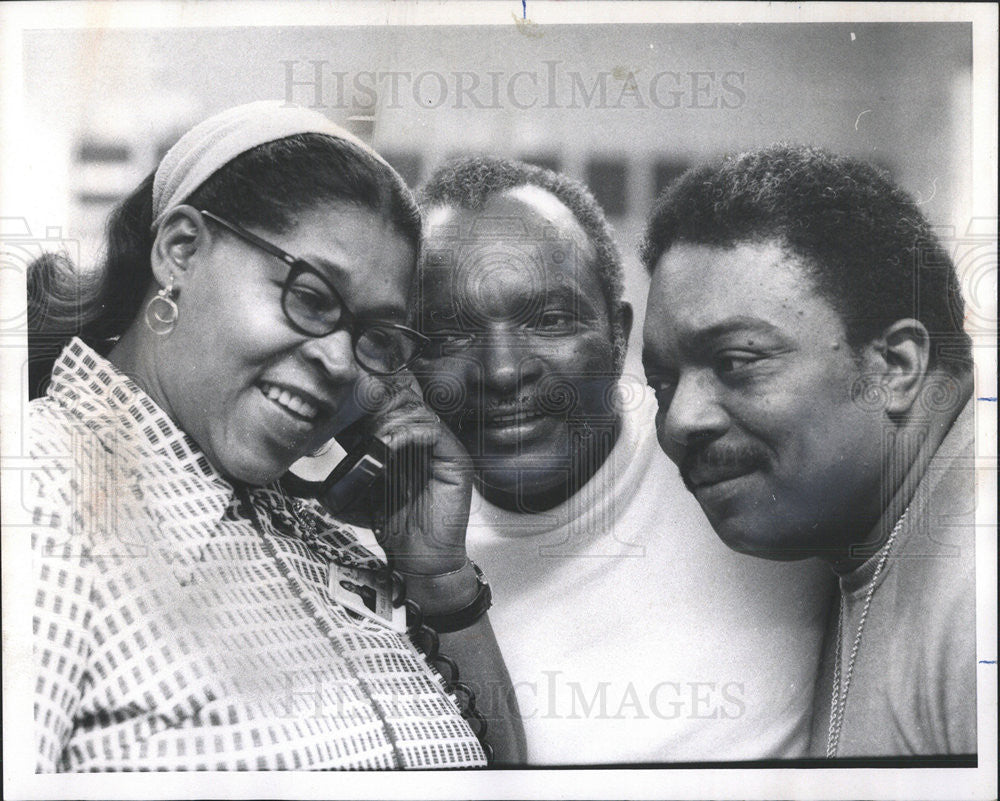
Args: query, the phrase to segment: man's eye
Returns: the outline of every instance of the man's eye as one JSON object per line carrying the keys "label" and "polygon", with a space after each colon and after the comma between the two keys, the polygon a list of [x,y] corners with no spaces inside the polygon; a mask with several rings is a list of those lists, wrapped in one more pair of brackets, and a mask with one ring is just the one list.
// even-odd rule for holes
{"label": "man's eye", "polygon": [[560,331],[571,330],[575,322],[575,316],[570,312],[558,310],[550,310],[542,313],[538,320],[537,326],[540,330],[547,331]]}
{"label": "man's eye", "polygon": [[733,352],[720,354],[716,357],[716,365],[720,373],[732,373],[740,370],[752,364],[760,359],[760,355],[746,352]]}
{"label": "man's eye", "polygon": [[440,356],[444,356],[453,355],[461,352],[468,348],[475,340],[475,336],[469,332],[455,331],[436,331],[426,333],[435,345],[434,351]]}
{"label": "man's eye", "polygon": [[457,319],[457,314],[449,310],[439,309],[431,309],[425,313],[427,321],[434,324],[445,327],[449,325],[454,325]]}
{"label": "man's eye", "polygon": [[661,408],[669,406],[676,386],[676,382],[668,377],[653,375],[647,375],[647,383],[654,392],[657,403]]}

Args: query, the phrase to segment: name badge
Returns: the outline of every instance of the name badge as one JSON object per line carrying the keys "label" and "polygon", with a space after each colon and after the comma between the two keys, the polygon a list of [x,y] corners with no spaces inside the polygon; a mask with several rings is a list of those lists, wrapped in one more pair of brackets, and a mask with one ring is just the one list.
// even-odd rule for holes
{"label": "name badge", "polygon": [[393,606],[393,584],[388,572],[340,565],[333,562],[330,566],[328,587],[331,595],[340,604],[358,614],[387,626],[398,633],[406,632],[406,605]]}

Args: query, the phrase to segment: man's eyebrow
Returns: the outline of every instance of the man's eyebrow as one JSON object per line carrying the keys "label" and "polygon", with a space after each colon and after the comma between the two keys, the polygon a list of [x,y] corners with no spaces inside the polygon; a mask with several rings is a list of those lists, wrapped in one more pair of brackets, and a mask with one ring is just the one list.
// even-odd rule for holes
{"label": "man's eyebrow", "polygon": [[564,284],[559,284],[550,288],[546,288],[544,295],[545,300],[550,301],[560,301],[572,304],[583,303],[589,305],[593,302],[591,298],[577,287]]}
{"label": "man's eyebrow", "polygon": [[709,326],[698,330],[685,332],[685,339],[696,343],[701,341],[715,339],[735,333],[781,334],[780,328],[758,317],[742,315],[736,315],[716,322]]}
{"label": "man's eyebrow", "polygon": [[[738,315],[724,319],[704,328],[692,331],[686,331],[681,337],[681,346],[688,350],[696,350],[708,343],[730,334],[770,334],[785,337],[778,327],[760,318],[742,315]],[[641,359],[644,369],[649,371],[660,365],[657,358],[652,350],[645,346],[642,350]]]}

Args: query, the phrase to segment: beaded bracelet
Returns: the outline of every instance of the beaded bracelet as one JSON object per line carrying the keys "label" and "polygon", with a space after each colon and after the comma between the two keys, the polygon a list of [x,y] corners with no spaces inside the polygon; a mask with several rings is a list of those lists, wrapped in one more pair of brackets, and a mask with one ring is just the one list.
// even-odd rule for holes
{"label": "beaded bracelet", "polygon": [[408,636],[430,665],[445,664],[449,670],[448,680],[444,682],[446,691],[454,696],[459,706],[460,713],[479,741],[486,757],[488,767],[493,763],[494,753],[492,746],[485,740],[488,727],[486,718],[476,707],[476,695],[470,686],[460,681],[459,667],[453,659],[439,651],[440,641],[437,632],[450,633],[467,627],[483,616],[492,604],[492,594],[486,577],[478,566],[470,560],[477,577],[478,587],[476,596],[469,604],[454,612],[434,616],[424,615],[418,602],[405,597],[405,573],[390,569],[391,583],[400,590],[393,593],[393,606],[406,606],[408,613]]}

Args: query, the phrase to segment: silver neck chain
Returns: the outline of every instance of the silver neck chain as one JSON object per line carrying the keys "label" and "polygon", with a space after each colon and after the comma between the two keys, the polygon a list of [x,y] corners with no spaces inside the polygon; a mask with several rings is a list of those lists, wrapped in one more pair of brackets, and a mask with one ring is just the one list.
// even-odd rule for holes
{"label": "silver neck chain", "polygon": [[845,605],[843,593],[840,594],[834,674],[828,733],[827,758],[836,758],[854,666],[861,644],[864,628],[875,591],[895,540],[906,518],[908,508],[900,517],[889,536],[883,549],[870,582],[854,640],[848,660],[846,671],[842,671],[842,651]]}

